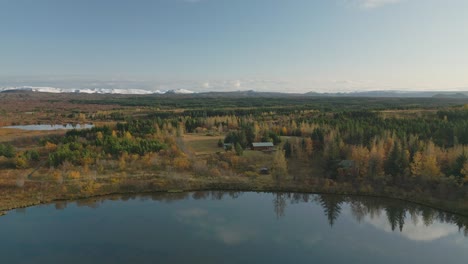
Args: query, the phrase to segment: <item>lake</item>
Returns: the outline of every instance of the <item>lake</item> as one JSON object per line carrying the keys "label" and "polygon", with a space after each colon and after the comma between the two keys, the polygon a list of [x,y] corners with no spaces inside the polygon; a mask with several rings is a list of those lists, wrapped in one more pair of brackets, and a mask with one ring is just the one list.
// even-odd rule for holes
{"label": "lake", "polygon": [[116,196],[50,204],[15,210],[0,218],[0,254],[2,263],[259,263],[468,263],[467,218],[396,200],[328,195],[275,193],[227,192],[202,192],[124,196]]}
{"label": "lake", "polygon": [[91,124],[67,124],[61,125],[41,124],[38,124],[34,125],[26,125],[6,126],[1,128],[8,128],[25,130],[34,131],[41,131],[58,130],[62,130],[81,129],[85,129],[92,128],[95,126]]}

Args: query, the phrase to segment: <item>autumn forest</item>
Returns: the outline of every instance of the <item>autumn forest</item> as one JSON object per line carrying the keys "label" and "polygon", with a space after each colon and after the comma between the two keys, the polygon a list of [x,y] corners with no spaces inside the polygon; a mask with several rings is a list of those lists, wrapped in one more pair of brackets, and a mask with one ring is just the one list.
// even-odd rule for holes
{"label": "autumn forest", "polygon": [[[291,191],[382,196],[409,200],[464,214],[468,213],[468,106],[465,99],[404,98],[351,98],[260,95],[214,95],[94,96],[67,94],[52,95],[20,92],[0,94],[1,106],[1,126],[43,124],[91,124],[93,128],[52,131],[24,131],[13,128],[0,128],[0,189],[2,197],[1,210],[55,200],[115,193],[162,191],[211,190]],[[255,150],[252,143],[271,143],[272,148]]]}

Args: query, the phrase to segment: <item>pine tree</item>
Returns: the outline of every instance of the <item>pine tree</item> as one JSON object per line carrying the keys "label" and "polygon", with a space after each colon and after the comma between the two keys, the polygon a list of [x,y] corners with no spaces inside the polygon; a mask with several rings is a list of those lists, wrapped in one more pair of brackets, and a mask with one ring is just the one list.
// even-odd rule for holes
{"label": "pine tree", "polygon": [[457,177],[463,179],[464,177],[463,173],[463,169],[468,160],[468,159],[467,155],[463,152],[462,154],[458,156],[455,162],[455,165],[452,174]]}
{"label": "pine tree", "polygon": [[238,156],[242,156],[243,154],[243,149],[241,145],[239,144],[241,143],[236,143],[235,145],[235,149],[236,153]]}
{"label": "pine tree", "polygon": [[286,141],[284,145],[283,144],[283,149],[285,153],[285,157],[288,158],[290,158],[292,153],[292,149],[291,145],[289,141]]}
{"label": "pine tree", "polygon": [[395,143],[392,148],[390,154],[389,154],[384,167],[386,173],[395,177],[395,176],[399,176],[402,172],[401,162],[402,160],[400,145],[397,143]]}

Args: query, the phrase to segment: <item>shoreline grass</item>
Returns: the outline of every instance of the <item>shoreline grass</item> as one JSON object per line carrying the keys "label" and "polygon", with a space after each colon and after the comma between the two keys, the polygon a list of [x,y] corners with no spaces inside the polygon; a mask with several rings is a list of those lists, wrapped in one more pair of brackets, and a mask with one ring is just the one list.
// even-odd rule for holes
{"label": "shoreline grass", "polygon": [[1,199],[0,204],[0,216],[6,215],[10,211],[15,209],[35,206],[60,201],[73,201],[97,197],[102,197],[116,195],[158,193],[177,193],[201,191],[228,191],[251,192],[263,192],[270,193],[274,192],[293,193],[323,194],[368,197],[391,199],[416,204],[449,213],[465,217],[468,217],[468,209],[466,205],[461,205],[460,202],[444,201],[436,199],[430,199],[423,197],[417,197],[409,193],[393,194],[385,193],[365,192],[348,189],[326,189],[320,186],[289,182],[282,185],[278,185],[272,181],[265,183],[257,183],[241,181],[235,181],[225,182],[217,180],[208,181],[204,180],[192,179],[184,183],[184,187],[180,188],[181,182],[165,184],[165,186],[159,186],[142,182],[132,188],[121,186],[104,185],[101,189],[93,193],[59,193],[38,199],[30,198],[36,196],[30,193],[29,199],[17,200],[13,203],[5,204],[3,203],[5,199]]}

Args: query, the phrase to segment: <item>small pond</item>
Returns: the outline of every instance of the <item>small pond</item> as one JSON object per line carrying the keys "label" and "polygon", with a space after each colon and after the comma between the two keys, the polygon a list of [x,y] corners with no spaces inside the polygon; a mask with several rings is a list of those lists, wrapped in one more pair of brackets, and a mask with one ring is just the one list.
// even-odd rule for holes
{"label": "small pond", "polygon": [[41,124],[38,124],[34,125],[24,125],[6,126],[1,128],[8,128],[25,130],[34,131],[42,131],[57,130],[61,130],[82,129],[86,129],[94,127],[94,125],[90,124],[67,124],[59,125]]}

